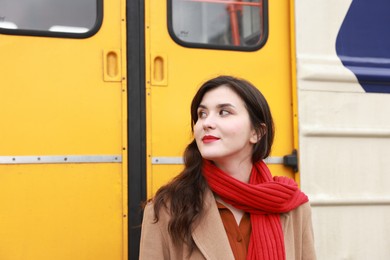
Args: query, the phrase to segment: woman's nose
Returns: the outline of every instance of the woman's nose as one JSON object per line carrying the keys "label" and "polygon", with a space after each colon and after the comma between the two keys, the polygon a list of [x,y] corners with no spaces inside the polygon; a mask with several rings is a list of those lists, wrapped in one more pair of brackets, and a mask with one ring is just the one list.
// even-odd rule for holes
{"label": "woman's nose", "polygon": [[210,129],[214,129],[216,125],[215,119],[212,115],[208,115],[203,121],[203,129],[205,130]]}

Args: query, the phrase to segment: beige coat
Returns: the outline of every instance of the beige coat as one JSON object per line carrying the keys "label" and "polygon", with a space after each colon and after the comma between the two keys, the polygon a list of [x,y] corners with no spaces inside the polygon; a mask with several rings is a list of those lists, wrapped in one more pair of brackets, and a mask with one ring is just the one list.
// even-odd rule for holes
{"label": "beige coat", "polygon": [[[204,214],[200,222],[196,226],[192,234],[193,239],[196,245],[194,252],[189,256],[188,248],[184,245],[179,247],[174,245],[169,235],[167,227],[170,218],[169,214],[166,210],[162,209],[160,214],[160,218],[158,222],[154,224],[154,215],[153,204],[149,203],[145,208],[142,229],[140,245],[140,260],[179,260],[188,259],[195,260],[199,259],[220,260],[233,260],[234,258],[214,197],[211,191],[207,189],[205,200]],[[305,203],[296,209],[286,214],[281,214],[281,219],[285,242],[286,260],[316,260],[313,236],[311,217],[311,211],[309,203]]]}

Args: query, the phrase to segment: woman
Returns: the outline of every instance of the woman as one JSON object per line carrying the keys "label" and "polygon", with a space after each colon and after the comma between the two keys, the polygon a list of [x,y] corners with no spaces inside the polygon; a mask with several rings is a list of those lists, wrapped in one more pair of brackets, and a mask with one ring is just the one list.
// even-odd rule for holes
{"label": "woman", "polygon": [[269,107],[263,95],[249,82],[228,76],[221,76],[208,81],[201,86],[193,99],[191,106],[192,129],[194,134],[194,139],[187,147],[184,153],[185,169],[169,183],[159,189],[155,196],[145,207],[140,248],[140,259],[214,259],[218,260],[235,259],[315,259],[310,207],[306,195],[301,192],[294,181],[285,177],[272,177],[267,167],[263,161],[270,153],[274,135],[273,123]]}

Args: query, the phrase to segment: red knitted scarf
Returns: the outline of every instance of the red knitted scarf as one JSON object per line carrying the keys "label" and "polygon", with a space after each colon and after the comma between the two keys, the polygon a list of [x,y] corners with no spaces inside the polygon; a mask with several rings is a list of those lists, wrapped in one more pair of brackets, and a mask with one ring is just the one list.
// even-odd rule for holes
{"label": "red knitted scarf", "polygon": [[279,214],[288,212],[308,201],[308,197],[300,191],[296,183],[292,179],[285,177],[273,177],[265,163],[261,161],[253,165],[251,174],[249,184],[244,183],[232,177],[221,170],[210,161],[204,160],[203,167],[203,174],[207,181],[212,191],[219,195],[223,200],[236,208],[250,213],[251,219],[252,231],[248,250],[247,259],[278,260],[285,259],[284,238]]}

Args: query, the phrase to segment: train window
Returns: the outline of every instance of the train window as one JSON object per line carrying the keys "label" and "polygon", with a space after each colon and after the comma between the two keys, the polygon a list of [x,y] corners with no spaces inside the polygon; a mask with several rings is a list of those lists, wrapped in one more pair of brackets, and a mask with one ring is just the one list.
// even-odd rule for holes
{"label": "train window", "polygon": [[0,33],[9,34],[14,34],[42,36],[81,38],[89,37],[96,33],[100,27],[102,22],[102,12],[103,0],[0,0]]}
{"label": "train window", "polygon": [[172,38],[178,43],[187,47],[194,47],[218,49],[256,50],[263,46],[267,38],[268,33],[267,18],[267,0],[170,0],[168,5],[169,29]]}

